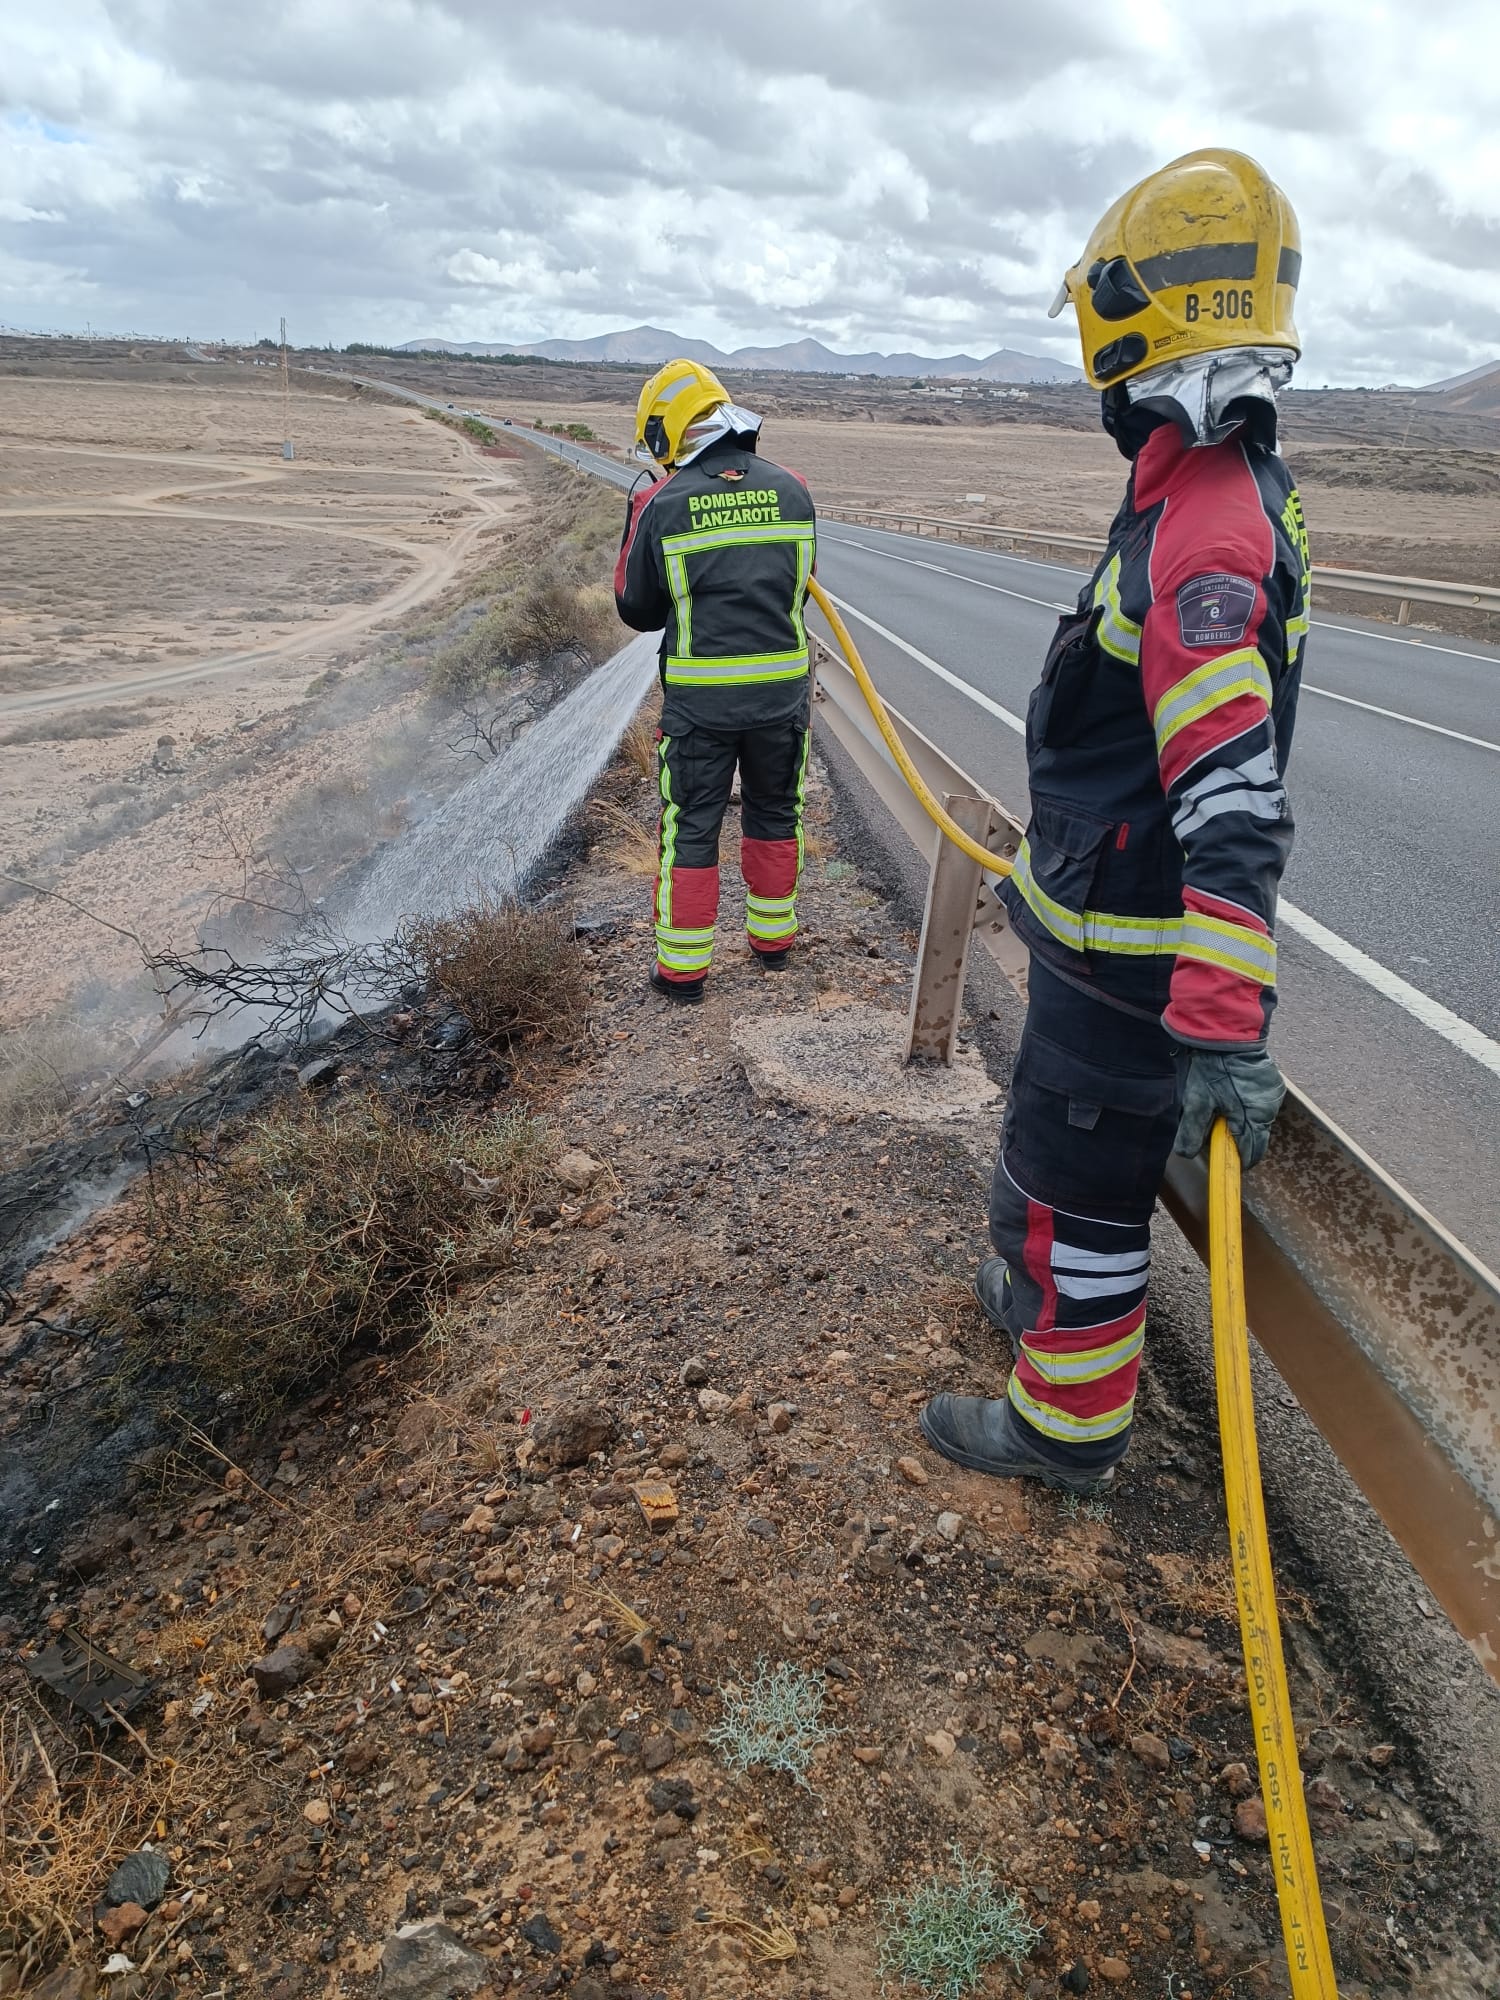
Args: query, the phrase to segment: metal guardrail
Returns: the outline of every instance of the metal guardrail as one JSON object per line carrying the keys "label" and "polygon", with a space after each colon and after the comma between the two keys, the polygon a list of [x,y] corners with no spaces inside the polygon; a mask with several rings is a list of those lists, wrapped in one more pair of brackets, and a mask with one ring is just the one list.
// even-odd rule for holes
{"label": "metal guardrail", "polygon": [[[1315,564],[1311,573],[1318,586],[1398,600],[1397,624],[1408,624],[1413,602],[1500,613],[1500,587],[1383,574]],[[920,538],[929,527],[937,539],[969,540],[1082,552],[1097,555],[1107,546],[1103,538],[890,511],[824,507],[821,515],[855,525],[894,525],[898,532],[911,526]]]}
{"label": "metal guardrail", "polygon": [[[1296,1087],[1290,1086],[1267,1159],[1245,1183],[1245,1264],[1250,1323],[1261,1346],[1492,1677],[1500,1683],[1500,1282]],[[932,867],[911,1010],[911,1052],[946,1061],[958,1027],[969,945],[977,937],[1023,997],[1028,956],[980,868],[939,835],[901,778],[847,666],[819,640],[817,714]],[[1022,825],[912,724],[892,710],[892,720],[924,779],[979,841],[999,855],[1014,851]],[[1173,1157],[1162,1199],[1200,1256],[1207,1257],[1207,1175],[1202,1163]]]}

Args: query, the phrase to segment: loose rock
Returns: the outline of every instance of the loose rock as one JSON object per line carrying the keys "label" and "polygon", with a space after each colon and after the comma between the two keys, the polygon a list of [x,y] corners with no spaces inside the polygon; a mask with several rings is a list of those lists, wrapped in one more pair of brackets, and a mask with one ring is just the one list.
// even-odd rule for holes
{"label": "loose rock", "polygon": [[907,1455],[898,1459],[896,1465],[897,1472],[910,1484],[920,1487],[929,1484],[929,1475],[917,1458]]}
{"label": "loose rock", "polygon": [[605,1171],[603,1164],[581,1149],[570,1149],[561,1155],[554,1169],[555,1178],[567,1190],[580,1193],[586,1191]]}
{"label": "loose rock", "polygon": [[1264,1802],[1258,1794],[1241,1801],[1236,1805],[1233,1816],[1234,1829],[1237,1836],[1247,1842],[1264,1841],[1267,1837],[1267,1823]]}
{"label": "loose rock", "polygon": [[115,1869],[105,1890],[104,1902],[114,1905],[135,1903],[147,1910],[154,1908],[164,1894],[170,1878],[170,1864],[166,1855],[153,1848],[144,1848],[125,1858]]}
{"label": "loose rock", "polygon": [[149,1921],[148,1913],[139,1903],[127,1901],[102,1912],[97,1919],[98,1930],[109,1944],[117,1947],[134,1935]]}
{"label": "loose rock", "polygon": [[450,1927],[438,1920],[403,1925],[385,1941],[379,1965],[379,1990],[385,2000],[453,2000],[453,1996],[473,1994],[485,1981],[489,1972],[486,1961],[468,1948]]}
{"label": "loose rock", "polygon": [[1130,1738],[1128,1747],[1134,1756],[1147,1768],[1159,1771],[1168,1771],[1171,1765],[1171,1755],[1167,1742],[1151,1732],[1142,1732]]}
{"label": "loose rock", "polygon": [[250,1664],[250,1672],[262,1700],[276,1699],[296,1688],[311,1672],[311,1663],[308,1653],[301,1647],[286,1644]]}
{"label": "loose rock", "polygon": [[561,1406],[543,1421],[538,1431],[534,1463],[546,1469],[563,1469],[584,1464],[594,1454],[605,1450],[614,1442],[618,1428],[613,1414],[598,1404],[576,1403]]}

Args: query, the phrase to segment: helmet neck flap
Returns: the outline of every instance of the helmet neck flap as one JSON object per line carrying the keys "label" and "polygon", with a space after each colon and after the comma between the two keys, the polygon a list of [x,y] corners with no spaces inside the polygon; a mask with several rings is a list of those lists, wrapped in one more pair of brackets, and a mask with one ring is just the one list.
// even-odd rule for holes
{"label": "helmet neck flap", "polygon": [[730,437],[740,440],[749,448],[753,449],[763,422],[759,416],[733,403],[726,402],[719,404],[691,422],[684,432],[682,445],[674,462],[674,470],[686,466],[717,442]]}
{"label": "helmet neck flap", "polygon": [[1291,378],[1294,357],[1284,348],[1238,347],[1186,356],[1149,369],[1103,391],[1102,423],[1126,457],[1133,458],[1148,434],[1163,422],[1175,422],[1188,448],[1222,443],[1237,427],[1245,426],[1253,440],[1273,449],[1276,441],[1277,395]]}

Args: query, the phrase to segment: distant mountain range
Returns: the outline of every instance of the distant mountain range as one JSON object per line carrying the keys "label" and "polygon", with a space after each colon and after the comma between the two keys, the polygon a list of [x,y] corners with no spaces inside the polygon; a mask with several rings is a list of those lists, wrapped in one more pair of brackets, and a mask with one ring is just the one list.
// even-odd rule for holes
{"label": "distant mountain range", "polygon": [[1500,361],[1491,361],[1455,377],[1427,385],[1422,393],[1438,396],[1449,409],[1487,417],[1500,417]]}
{"label": "distant mountain range", "polygon": [[643,326],[582,340],[553,339],[529,344],[454,342],[434,338],[411,341],[396,351],[481,355],[516,355],[557,361],[657,366],[680,355],[714,368],[930,378],[958,378],[1007,383],[1081,381],[1081,369],[1066,363],[1004,347],[983,358],[960,354],[934,358],[910,353],[840,353],[811,338],[776,346],[743,347],[727,353],[706,342],[683,337],[659,328]]}

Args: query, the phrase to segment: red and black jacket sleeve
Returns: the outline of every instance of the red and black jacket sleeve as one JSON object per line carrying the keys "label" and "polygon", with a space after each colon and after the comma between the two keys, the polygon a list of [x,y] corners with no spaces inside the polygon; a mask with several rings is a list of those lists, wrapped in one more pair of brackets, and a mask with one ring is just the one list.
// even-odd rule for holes
{"label": "red and black jacket sleeve", "polygon": [[1286,610],[1277,576],[1275,533],[1244,451],[1232,443],[1197,455],[1189,490],[1172,494],[1157,525],[1151,555],[1151,604],[1142,626],[1141,669],[1145,699],[1155,735],[1160,777],[1183,858],[1183,930],[1163,1024],[1182,1043],[1221,1051],[1261,1045],[1267,1033],[1276,991],[1275,902],[1292,837],[1273,721],[1275,683],[1286,657]]}
{"label": "red and black jacket sleeve", "polygon": [[671,606],[657,536],[652,530],[651,505],[665,485],[665,481],[643,485],[629,497],[626,522],[614,572],[614,587],[617,612],[624,623],[638,631],[655,631],[665,626]]}

